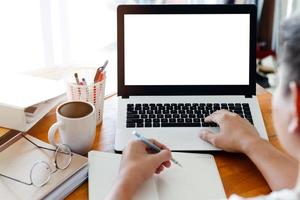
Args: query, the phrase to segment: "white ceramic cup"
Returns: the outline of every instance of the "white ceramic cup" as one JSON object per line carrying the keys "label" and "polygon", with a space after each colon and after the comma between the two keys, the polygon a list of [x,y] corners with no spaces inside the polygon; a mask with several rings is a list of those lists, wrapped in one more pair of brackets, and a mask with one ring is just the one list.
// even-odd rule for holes
{"label": "white ceramic cup", "polygon": [[92,148],[96,133],[96,117],[95,108],[93,104],[87,102],[79,101],[69,101],[64,103],[63,103],[57,107],[56,112],[57,121],[51,126],[48,132],[48,139],[52,145],[57,146],[57,144],[55,141],[55,134],[58,128],[60,137],[61,143],[68,145],[73,152],[83,155],[87,154]]}

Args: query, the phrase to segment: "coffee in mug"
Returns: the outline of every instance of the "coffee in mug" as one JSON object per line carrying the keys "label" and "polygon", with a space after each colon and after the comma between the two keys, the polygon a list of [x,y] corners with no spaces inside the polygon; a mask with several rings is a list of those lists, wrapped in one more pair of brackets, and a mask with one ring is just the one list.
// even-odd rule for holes
{"label": "coffee in mug", "polygon": [[57,107],[56,112],[57,122],[52,125],[49,130],[48,135],[49,140],[52,145],[57,146],[57,144],[54,139],[55,133],[58,130],[61,139],[61,143],[68,145],[73,152],[78,153],[84,155],[88,153],[92,148],[96,133],[96,117],[95,108],[93,104],[87,102],[79,101],[70,101],[62,104]]}

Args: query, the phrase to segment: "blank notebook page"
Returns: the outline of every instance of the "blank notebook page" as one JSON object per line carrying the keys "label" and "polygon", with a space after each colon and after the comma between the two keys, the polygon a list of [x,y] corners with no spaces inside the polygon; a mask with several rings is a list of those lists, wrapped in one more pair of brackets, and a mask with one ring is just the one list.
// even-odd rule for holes
{"label": "blank notebook page", "polygon": [[[183,168],[179,167],[174,164],[168,169],[163,171],[162,173],[153,177],[140,187],[134,199],[164,200],[201,199],[205,199],[214,200],[226,198],[223,187],[214,159],[212,155],[203,154],[173,153],[173,157],[183,165]],[[121,155],[93,151],[89,153],[89,200],[100,199],[104,199],[105,195],[109,192],[117,176],[121,157]]]}
{"label": "blank notebook page", "polygon": [[176,153],[172,153],[173,157],[184,166],[182,168],[172,163],[171,168],[158,175],[154,176],[160,200],[166,200],[170,199],[174,200],[191,199],[201,199],[218,200],[226,197],[220,177],[213,156],[208,154]]}
{"label": "blank notebook page", "polygon": [[[95,200],[104,199],[111,189],[117,177],[119,169],[121,158],[121,154],[106,153],[104,152],[90,151],[88,155],[89,165],[89,200]],[[134,196],[133,200],[158,200],[158,197],[153,179],[151,179],[142,185],[141,185],[138,191]]]}

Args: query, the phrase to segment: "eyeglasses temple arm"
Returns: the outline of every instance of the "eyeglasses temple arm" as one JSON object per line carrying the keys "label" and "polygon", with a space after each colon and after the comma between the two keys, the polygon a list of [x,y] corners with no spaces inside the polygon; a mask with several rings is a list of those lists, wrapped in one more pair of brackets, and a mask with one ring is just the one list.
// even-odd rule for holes
{"label": "eyeglasses temple arm", "polygon": [[[39,148],[51,151],[55,152],[57,150],[55,149],[48,148],[41,146],[40,146],[36,144],[32,141],[29,139],[22,133],[22,136],[28,141],[35,146]],[[73,155],[72,151],[71,154],[72,155]],[[64,153],[63,151],[62,153]]]}
{"label": "eyeglasses temple arm", "polygon": [[22,133],[22,136],[28,141],[37,147],[43,149],[53,151],[54,151],[55,153],[56,149],[53,149],[40,146],[36,144],[32,141],[29,139]]}
{"label": "eyeglasses temple arm", "polygon": [[30,183],[24,182],[14,178],[7,176],[3,174],[0,174],[0,176],[2,176],[8,179],[10,179],[18,182],[24,184],[28,185],[32,185],[32,183]]}

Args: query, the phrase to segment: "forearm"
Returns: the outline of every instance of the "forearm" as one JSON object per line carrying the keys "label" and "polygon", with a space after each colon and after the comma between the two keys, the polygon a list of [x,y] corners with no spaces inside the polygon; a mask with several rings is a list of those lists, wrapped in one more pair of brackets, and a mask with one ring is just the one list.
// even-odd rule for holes
{"label": "forearm", "polygon": [[111,189],[111,190],[107,196],[106,196],[105,200],[131,200],[133,196],[135,191],[129,182],[121,177],[120,176],[118,180],[116,180],[116,181]]}
{"label": "forearm", "polygon": [[287,155],[283,153],[277,149],[265,140],[259,139],[261,140],[254,141],[250,144],[249,144],[244,153],[248,156],[257,167],[260,171],[269,185],[272,190],[279,190],[285,188],[290,188],[294,187],[296,182],[298,171],[298,162]]}

